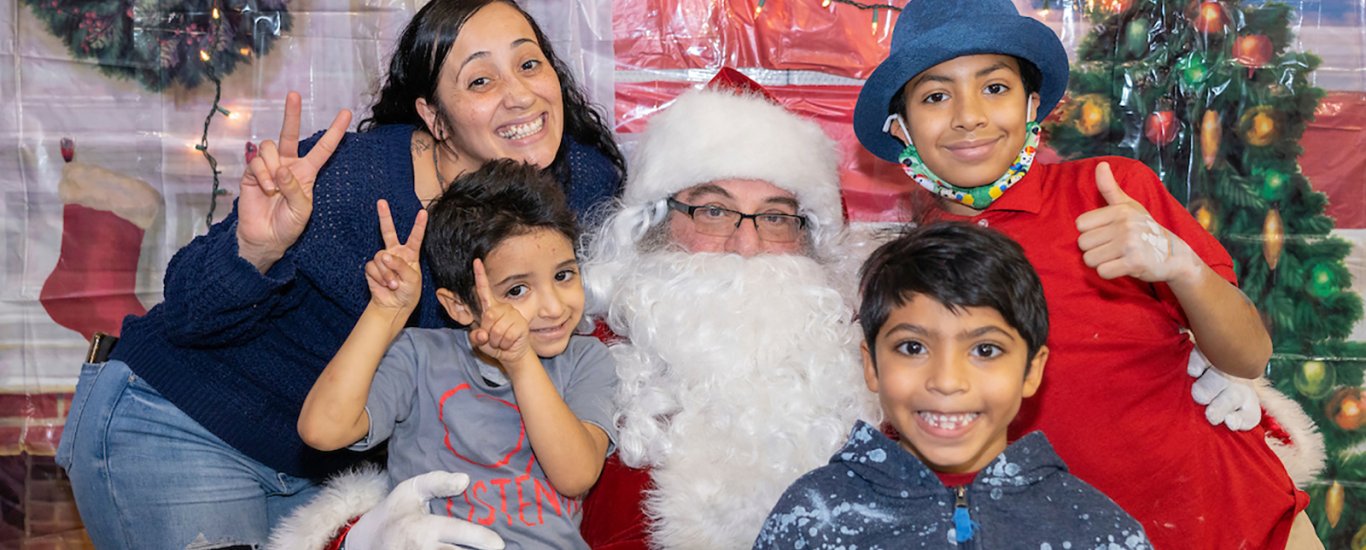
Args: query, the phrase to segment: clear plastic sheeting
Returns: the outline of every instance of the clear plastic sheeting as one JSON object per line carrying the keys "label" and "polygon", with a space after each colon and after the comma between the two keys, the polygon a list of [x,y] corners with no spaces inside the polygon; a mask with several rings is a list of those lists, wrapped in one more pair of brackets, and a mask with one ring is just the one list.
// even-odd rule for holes
{"label": "clear plastic sheeting", "polygon": [[[287,90],[303,94],[305,132],[322,130],[341,107],[363,119],[397,33],[423,2],[415,0],[227,2],[223,6],[271,5],[289,14],[264,55],[229,48],[206,29],[157,28],[157,36],[182,31],[210,55],[240,55],[242,60],[223,76],[219,111],[209,121],[206,150],[217,160],[223,196],[212,197],[213,176],[200,145],[216,91],[211,82],[153,92],[138,80],[111,76],[77,48],[105,45],[99,22],[73,24],[70,36],[53,35],[41,10],[104,9],[106,3],[16,0],[0,12],[0,548],[39,543],[74,548],[87,546],[61,476],[51,460],[90,332],[117,332],[119,317],[158,303],[165,266],[175,250],[203,231],[211,200],[218,220],[231,208],[247,144],[277,137]],[[1366,548],[1366,452],[1361,385],[1366,324],[1360,323],[1360,293],[1366,278],[1366,0],[1306,0],[1287,2],[1283,20],[1257,19],[1263,1],[1140,0],[1015,0],[1018,7],[1058,32],[1075,64],[1073,89],[1054,117],[1042,161],[1107,146],[1134,158],[1154,159],[1176,195],[1219,228],[1240,227],[1225,241],[1256,288],[1279,297],[1261,309],[1279,344],[1269,378],[1309,410],[1330,445],[1329,469],[1311,489],[1311,516],[1331,548]],[[734,66],[764,84],[782,103],[819,121],[842,148],[841,181],[850,220],[861,223],[905,220],[907,205],[921,195],[898,168],[863,151],[849,124],[860,83],[885,55],[903,1],[777,0],[538,0],[525,2],[593,102],[614,117],[619,138],[627,152],[650,116],[687,88],[705,82],[722,65]],[[1219,161],[1240,169],[1217,173],[1204,159],[1204,112],[1217,103]],[[1252,191],[1238,196],[1220,182],[1237,182]],[[1315,313],[1312,304],[1337,303],[1330,314]]]}
{"label": "clear plastic sheeting", "polygon": [[[101,12],[80,23],[73,38],[53,35],[46,22],[58,10],[102,10],[119,3],[52,1],[35,3],[18,0],[0,6],[0,320],[0,547],[86,548],[64,480],[52,460],[90,332],[117,333],[122,315],[141,312],[159,301],[165,266],[176,250],[205,230],[214,176],[199,146],[214,102],[214,86],[203,78],[192,90],[178,85],[153,93],[137,79],[122,79],[100,70],[95,57],[74,56],[67,42],[81,49],[94,26],[120,24]],[[217,161],[223,195],[216,197],[215,219],[220,220],[230,211],[243,169],[246,145],[278,137],[286,92],[296,89],[304,99],[302,127],[307,134],[324,129],[338,109],[349,108],[362,119],[383,74],[395,37],[423,2],[404,0],[222,2],[221,18],[238,17],[230,11],[247,5],[288,10],[289,29],[271,37],[269,52],[261,57],[250,51],[222,81],[220,107],[207,128],[207,150]],[[540,0],[526,3],[591,98],[610,107],[613,78],[610,3]],[[173,17],[137,31],[191,39],[209,55],[242,55],[240,49],[215,48],[202,28],[189,29],[189,15],[179,16],[186,28],[174,28]],[[201,13],[210,3],[189,3],[186,14]],[[145,24],[146,20],[129,13],[127,25]],[[179,4],[160,1],[160,9]]]}

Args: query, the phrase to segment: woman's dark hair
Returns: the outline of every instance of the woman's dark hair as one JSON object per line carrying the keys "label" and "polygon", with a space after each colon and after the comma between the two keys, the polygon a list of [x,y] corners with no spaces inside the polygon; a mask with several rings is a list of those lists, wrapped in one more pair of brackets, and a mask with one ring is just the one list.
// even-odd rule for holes
{"label": "woman's dark hair", "polygon": [[421,252],[437,288],[446,288],[455,294],[477,315],[481,313],[474,287],[473,260],[486,259],[488,254],[505,240],[543,228],[563,234],[571,243],[577,242],[578,232],[575,215],[569,208],[559,183],[551,174],[533,165],[507,159],[490,161],[479,169],[459,176],[428,209],[429,217]]}
{"label": "woman's dark hair", "polygon": [[859,317],[870,354],[875,354],[877,336],[895,308],[905,306],[917,294],[936,300],[954,313],[970,307],[987,307],[996,310],[1010,326],[1020,333],[1028,347],[1028,357],[1031,361],[1047,339],[1049,327],[1047,306],[1040,279],[1018,243],[994,230],[960,222],[941,222],[912,229],[875,250],[863,266],[860,280],[861,301]]}
{"label": "woman's dark hair", "polygon": [[512,0],[432,0],[418,11],[402,32],[391,55],[388,73],[368,117],[357,126],[363,132],[383,124],[411,124],[422,128],[423,122],[415,107],[418,97],[434,102],[442,66],[462,27],[473,14],[489,4],[502,3],[513,7],[526,19],[532,30],[543,54],[552,67],[560,82],[565,122],[564,135],[555,160],[550,167],[560,181],[570,182],[570,170],[567,151],[570,140],[594,148],[610,159],[620,178],[624,181],[625,161],[604,118],[585,98],[573,76],[554,53],[551,44],[534,19]]}
{"label": "woman's dark hair", "polygon": [[[1041,89],[1042,81],[1042,74],[1039,68],[1031,62],[1017,56],[1009,56],[1016,60],[1026,96],[1037,92]],[[893,96],[888,107],[888,114],[904,115],[906,106],[905,89],[905,82]]]}

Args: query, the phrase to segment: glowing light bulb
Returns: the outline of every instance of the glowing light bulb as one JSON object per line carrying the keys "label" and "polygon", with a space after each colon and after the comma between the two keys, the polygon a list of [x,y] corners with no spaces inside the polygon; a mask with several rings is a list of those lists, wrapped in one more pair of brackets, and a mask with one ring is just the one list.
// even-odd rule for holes
{"label": "glowing light bulb", "polygon": [[199,50],[199,56],[202,61],[206,62],[210,61],[210,56],[207,51],[203,50]]}
{"label": "glowing light bulb", "polygon": [[248,47],[244,47],[239,50],[240,54],[245,57],[248,57],[251,53],[249,48]]}
{"label": "glowing light bulb", "polygon": [[831,0],[822,0],[821,7],[824,8],[829,8],[831,4]]}
{"label": "glowing light bulb", "polygon": [[755,18],[759,17],[763,8],[764,0],[760,0],[757,4],[753,14]]}
{"label": "glowing light bulb", "polygon": [[219,10],[216,6],[212,8],[211,15],[212,19],[216,20],[220,19],[220,12]]}

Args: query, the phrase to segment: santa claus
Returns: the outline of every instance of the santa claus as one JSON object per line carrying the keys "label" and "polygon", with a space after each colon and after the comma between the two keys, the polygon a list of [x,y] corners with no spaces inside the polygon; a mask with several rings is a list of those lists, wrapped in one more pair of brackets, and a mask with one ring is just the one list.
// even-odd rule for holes
{"label": "santa claus", "polygon": [[706,88],[685,93],[652,120],[640,140],[620,207],[606,220],[585,259],[584,269],[590,304],[600,304],[607,324],[623,341],[612,346],[621,383],[617,393],[618,449],[586,503],[582,533],[594,548],[748,548],[766,516],[785,488],[803,473],[827,462],[857,418],[872,420],[877,413],[874,401],[860,382],[857,334],[850,298],[860,247],[846,235],[838,183],[838,150],[817,124],[786,110],[738,72],[725,70]]}

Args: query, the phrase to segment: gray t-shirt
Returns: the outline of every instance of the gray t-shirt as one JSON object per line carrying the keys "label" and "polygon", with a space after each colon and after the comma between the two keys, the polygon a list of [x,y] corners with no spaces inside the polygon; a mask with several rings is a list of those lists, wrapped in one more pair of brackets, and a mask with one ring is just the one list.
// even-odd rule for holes
{"label": "gray t-shirt", "polygon": [[[476,360],[464,329],[405,329],[389,348],[374,377],[366,405],[371,424],[369,434],[350,448],[364,451],[389,438],[388,469],[391,484],[435,469],[467,473],[472,481],[463,495],[431,502],[432,511],[475,522],[497,531],[507,541],[507,548],[588,548],[577,531],[581,518],[581,501],[558,495],[533,455],[511,385],[501,376],[501,372]],[[605,345],[590,336],[572,336],[564,353],[542,361],[551,381],[571,410],[580,420],[598,425],[615,442],[611,400],[618,380],[612,358]]]}

